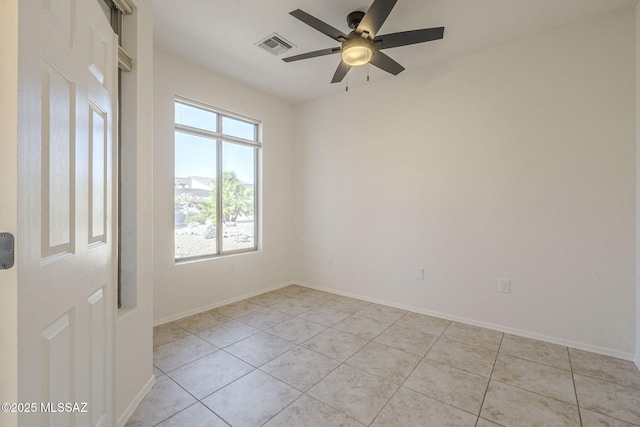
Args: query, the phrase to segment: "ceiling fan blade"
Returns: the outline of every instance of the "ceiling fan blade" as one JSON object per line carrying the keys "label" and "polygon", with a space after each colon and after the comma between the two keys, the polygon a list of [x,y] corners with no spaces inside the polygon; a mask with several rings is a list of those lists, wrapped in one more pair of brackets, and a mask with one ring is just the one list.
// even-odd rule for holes
{"label": "ceiling fan blade", "polygon": [[338,53],[342,50],[339,46],[335,48],[331,48],[310,52],[288,57],[281,59],[285,62],[291,62],[306,59],[323,56]]}
{"label": "ceiling fan blade", "polygon": [[436,27],[434,28],[430,28],[387,34],[375,37],[373,41],[377,49],[386,49],[436,40],[442,39],[444,35],[444,27]]}
{"label": "ceiling fan blade", "polygon": [[342,81],[350,69],[352,67],[341,61],[335,73],[331,82],[332,83],[338,83]]}
{"label": "ceiling fan blade", "polygon": [[300,9],[297,9],[289,13],[291,15],[315,29],[337,41],[341,42],[347,39],[348,36],[337,29],[324,22],[305,12]]}
{"label": "ceiling fan blade", "polygon": [[373,4],[368,9],[355,31],[358,35],[364,32],[369,32],[369,38],[373,39],[389,15],[398,0],[374,0]]}
{"label": "ceiling fan blade", "polygon": [[373,65],[381,69],[394,75],[396,75],[406,69],[394,60],[382,52],[376,50],[373,55],[370,62]]}

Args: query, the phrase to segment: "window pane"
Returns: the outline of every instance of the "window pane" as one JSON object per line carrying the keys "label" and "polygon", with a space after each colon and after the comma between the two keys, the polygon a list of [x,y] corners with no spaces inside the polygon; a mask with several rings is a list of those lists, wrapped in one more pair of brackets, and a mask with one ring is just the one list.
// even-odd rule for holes
{"label": "window pane", "polygon": [[222,252],[255,247],[255,181],[256,148],[229,143],[223,143],[222,153],[223,170],[222,175],[223,235]]}
{"label": "window pane", "polygon": [[215,188],[216,166],[216,141],[175,131],[175,202],[174,213],[175,255],[176,259],[216,254],[216,195]]}
{"label": "window pane", "polygon": [[215,132],[217,129],[217,113],[181,103],[175,101],[175,123]]}
{"label": "window pane", "polygon": [[222,119],[222,134],[228,135],[254,141],[256,140],[256,126],[255,124],[240,120],[229,117],[223,116]]}

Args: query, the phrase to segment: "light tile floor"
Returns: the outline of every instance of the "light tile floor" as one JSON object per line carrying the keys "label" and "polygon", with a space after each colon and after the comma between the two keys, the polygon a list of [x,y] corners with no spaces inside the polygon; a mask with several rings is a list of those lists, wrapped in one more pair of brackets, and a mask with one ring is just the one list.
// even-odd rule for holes
{"label": "light tile floor", "polygon": [[130,419],[126,426],[196,427],[203,426],[364,426],[625,426],[640,425],[640,374],[632,362],[511,335],[293,285],[157,327],[154,331],[154,359],[156,383]]}

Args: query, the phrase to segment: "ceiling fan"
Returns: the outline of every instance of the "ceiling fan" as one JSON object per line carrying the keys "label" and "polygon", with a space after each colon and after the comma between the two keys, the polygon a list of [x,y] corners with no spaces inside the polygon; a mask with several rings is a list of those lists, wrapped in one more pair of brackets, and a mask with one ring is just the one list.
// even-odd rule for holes
{"label": "ceiling fan", "polygon": [[353,31],[346,34],[309,14],[299,9],[290,12],[291,15],[315,29],[341,43],[340,47],[329,48],[284,58],[283,61],[290,62],[338,53],[341,53],[342,59],[333,77],[331,83],[341,82],[352,66],[359,66],[369,63],[396,76],[405,68],[380,50],[442,39],[444,35],[444,27],[438,27],[393,33],[378,36],[376,35],[398,0],[375,0],[366,12],[354,11],[347,16],[347,24]]}

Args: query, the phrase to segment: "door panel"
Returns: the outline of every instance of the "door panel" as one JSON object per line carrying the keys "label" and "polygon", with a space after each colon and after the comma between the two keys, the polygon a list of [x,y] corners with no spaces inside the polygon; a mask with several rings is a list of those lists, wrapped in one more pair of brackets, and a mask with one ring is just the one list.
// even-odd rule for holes
{"label": "door panel", "polygon": [[[19,21],[18,232],[18,339],[19,377],[18,394],[21,402],[45,403],[50,410],[19,414],[20,423],[29,426],[110,426],[114,424],[113,364],[116,296],[115,276],[116,220],[114,163],[117,93],[117,40],[96,0],[43,0],[19,2]],[[58,410],[58,404],[71,404],[72,411]]]}
{"label": "door panel", "polygon": [[108,55],[108,47],[109,43],[108,40],[104,40],[100,31],[95,29],[92,26],[90,33],[90,38],[91,42],[90,47],[90,64],[89,69],[99,83],[104,85],[106,82],[104,77],[105,75],[105,66],[107,65]]}
{"label": "door panel", "polygon": [[75,193],[74,189],[75,175],[75,84],[46,61],[43,61],[42,71],[41,112],[41,122],[42,134],[41,138],[42,156],[41,193],[42,219],[42,258],[73,252],[75,214]]}
{"label": "door panel", "polygon": [[89,315],[90,335],[92,341],[89,348],[90,352],[90,369],[89,367],[90,396],[89,403],[92,410],[92,421],[91,425],[96,426],[103,424],[107,416],[106,411],[109,406],[108,398],[109,398],[108,382],[106,376],[109,371],[107,364],[109,361],[107,357],[108,336],[107,334],[108,326],[107,305],[104,294],[106,286],[104,286],[87,299],[90,307]]}
{"label": "door panel", "polygon": [[[43,392],[43,402],[69,402],[73,397],[72,393],[74,380],[73,357],[68,356],[74,354],[74,332],[73,311],[71,310],[60,317],[43,330],[41,335],[43,347],[43,374],[41,379]],[[71,425],[71,418],[69,413],[63,413],[54,419],[52,424],[61,426],[65,425]]]}
{"label": "door panel", "polygon": [[107,150],[108,144],[107,124],[108,120],[107,114],[97,105],[92,100],[89,105],[89,206],[89,244],[106,243],[106,222],[107,218],[105,210],[108,202],[107,186],[108,156]]}
{"label": "door panel", "polygon": [[76,6],[76,0],[42,0],[41,5],[42,11],[51,16],[46,16],[47,23],[60,32],[62,40],[64,41],[71,50],[75,50],[76,20],[77,13]]}

